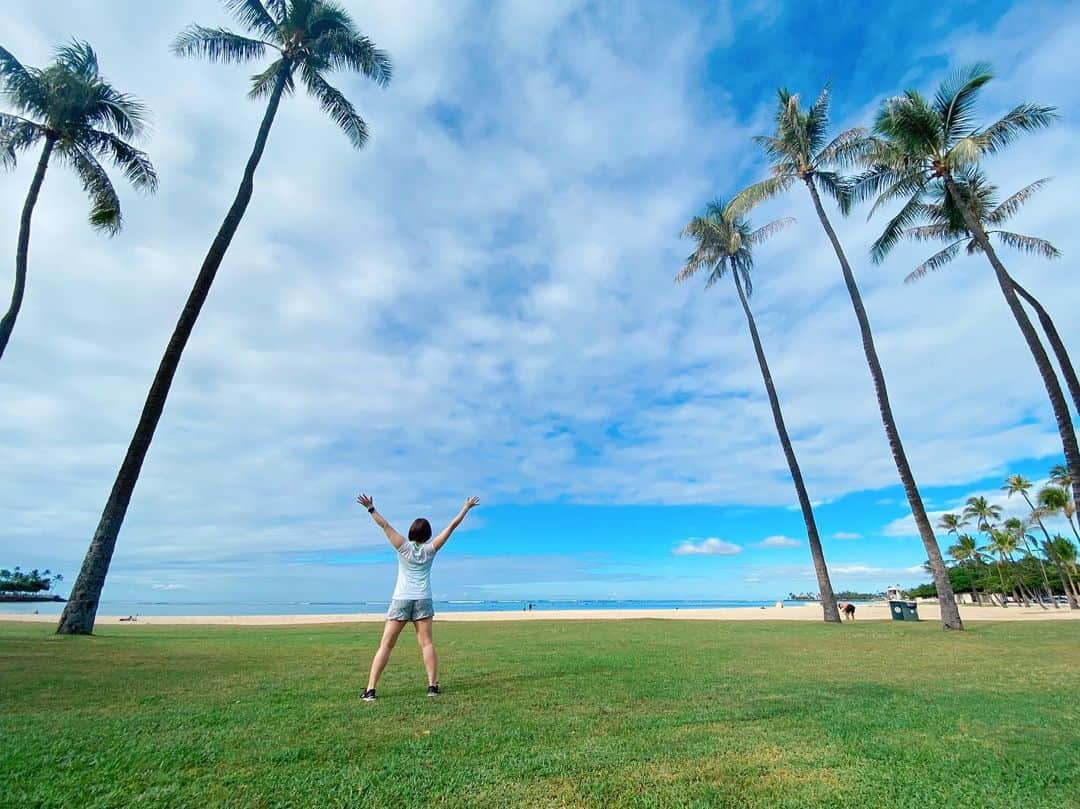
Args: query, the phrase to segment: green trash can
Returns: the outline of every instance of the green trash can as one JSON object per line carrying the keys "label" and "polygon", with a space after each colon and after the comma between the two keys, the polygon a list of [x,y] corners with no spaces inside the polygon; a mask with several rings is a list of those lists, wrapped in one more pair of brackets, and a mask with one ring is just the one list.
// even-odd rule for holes
{"label": "green trash can", "polygon": [[890,600],[889,602],[890,612],[893,620],[902,621],[919,621],[917,607],[917,603],[912,601]]}

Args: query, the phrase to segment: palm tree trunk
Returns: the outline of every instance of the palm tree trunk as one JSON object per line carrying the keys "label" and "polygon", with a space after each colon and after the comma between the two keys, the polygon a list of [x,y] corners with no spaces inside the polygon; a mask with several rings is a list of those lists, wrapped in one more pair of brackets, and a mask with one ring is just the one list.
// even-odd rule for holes
{"label": "palm tree trunk", "polygon": [[1080,414],[1080,381],[1068,353],[1051,317],[1039,301],[1020,285],[1015,279],[1011,279],[1013,287],[1018,294],[1035,310],[1048,341],[1056,356],[1076,411]]}
{"label": "palm tree trunk", "polygon": [[875,348],[868,318],[850,265],[822,205],[820,197],[811,179],[807,177],[806,184],[812,197],[816,211],[837,255],[860,329],[864,351],[872,378],[883,424],[894,460],[925,549],[938,595],[942,627],[946,629],[963,629],[948,573],[905,453],[890,405],[884,374]]}
{"label": "palm tree trunk", "polygon": [[1000,559],[995,563],[999,574],[999,580],[1001,584],[1002,592],[1002,607],[1007,609],[1007,602],[1008,594]]}
{"label": "palm tree trunk", "polygon": [[996,254],[981,224],[968,208],[950,175],[945,175],[943,179],[950,195],[964,217],[965,223],[993,267],[1000,287],[1034,358],[1052,406],[1063,447],[1067,467],[1071,476],[1074,502],[1080,503],[1080,452],[1070,413],[1061,387],[1045,349],[1042,344],[1016,293],[1014,283]]}
{"label": "palm tree trunk", "polygon": [[17,243],[15,283],[11,301],[8,309],[0,321],[0,357],[1,359],[8,343],[21,307],[25,291],[27,273],[29,244],[32,215],[37,202],[56,139],[54,135],[46,135],[44,144],[22,211]]}
{"label": "palm tree trunk", "polygon": [[807,532],[809,545],[818,585],[825,622],[841,623],[841,619],[831,583],[810,501],[796,456],[786,427],[778,397],[765,356],[753,315],[743,290],[738,269],[732,260],[731,265],[732,275],[748,324],[759,366],[768,396],[775,424],[796,490]]}
{"label": "palm tree trunk", "polygon": [[122,523],[184,349],[222,261],[237,230],[252,196],[254,175],[263,153],[291,68],[284,62],[272,92],[237,194],[205,258],[192,290],[182,311],[150,389],[139,421],[75,583],[57,628],[57,634],[92,634],[100,596]]}
{"label": "palm tree trunk", "polygon": [[[1044,563],[1041,558],[1033,554],[1027,540],[1025,531],[1025,546],[1028,548],[1029,554],[1035,558],[1039,565],[1046,590],[1047,595],[1052,602],[1055,609],[1060,609],[1060,606],[1054,597],[1049,582]],[[1045,537],[1048,543],[1050,541],[1050,537],[1044,525],[1026,491],[1021,490],[1022,497],[1023,496]]]}

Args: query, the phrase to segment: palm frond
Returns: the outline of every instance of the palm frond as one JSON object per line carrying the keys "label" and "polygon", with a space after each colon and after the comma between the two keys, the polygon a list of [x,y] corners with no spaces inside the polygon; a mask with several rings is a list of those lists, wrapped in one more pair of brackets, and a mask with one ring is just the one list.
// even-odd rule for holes
{"label": "palm frond", "polygon": [[966,239],[961,239],[948,246],[932,256],[926,261],[921,264],[905,277],[905,283],[913,283],[932,271],[936,271],[951,262],[956,256]]}
{"label": "palm frond", "polygon": [[902,239],[906,229],[910,228],[919,220],[923,213],[922,194],[914,193],[895,216],[889,221],[881,235],[876,239],[871,248],[871,259],[876,264],[880,264],[897,243]]}
{"label": "palm frond", "polygon": [[883,104],[875,120],[874,131],[890,143],[889,149],[901,155],[933,155],[945,150],[945,142],[941,118],[927,100],[915,90],[908,90],[902,95],[887,99]]}
{"label": "palm frond", "polygon": [[88,145],[98,154],[106,157],[117,166],[135,189],[152,193],[156,192],[158,185],[158,176],[147,154],[108,132],[93,131],[87,135]]}
{"label": "palm frond", "polygon": [[362,148],[368,139],[367,125],[343,94],[327,82],[318,72],[304,65],[300,76],[308,89],[319,102],[322,109],[339,125],[356,149]]}
{"label": "palm frond", "polygon": [[277,23],[283,23],[288,15],[287,0],[266,0],[265,5]]}
{"label": "palm frond", "polygon": [[791,161],[794,165],[794,161],[789,149],[789,144],[780,138],[773,136],[760,135],[752,137],[752,141],[761,147],[771,162],[775,164],[782,161]]}
{"label": "palm frond", "polygon": [[973,129],[972,120],[974,106],[979,90],[993,78],[993,73],[988,63],[976,63],[955,71],[940,84],[934,99],[934,107],[942,121],[946,146],[959,138],[970,134]]}
{"label": "palm frond", "polygon": [[826,83],[818,97],[806,114],[803,124],[806,134],[806,146],[808,155],[812,156],[821,150],[824,144],[829,122],[829,112],[831,100],[829,83]]}
{"label": "palm frond", "polygon": [[1060,117],[1054,107],[1026,103],[1017,106],[999,120],[974,135],[981,154],[994,154],[1006,147],[1023,134],[1047,127]]}
{"label": "palm frond", "polygon": [[750,245],[756,245],[762,243],[781,231],[795,223],[795,219],[790,217],[786,217],[774,221],[753,231],[743,240]]}
{"label": "palm frond", "polygon": [[[880,190],[868,214],[867,219],[871,219],[880,207],[896,199],[921,195],[927,185],[927,175],[919,173],[911,173],[894,176],[892,183]],[[857,193],[857,184],[866,178],[859,177],[853,183],[853,198]],[[865,184],[869,186],[869,180]]]}
{"label": "palm frond", "polygon": [[850,211],[853,199],[850,181],[835,172],[827,172],[819,171],[814,173],[812,181],[829,195],[838,205],[843,215],[847,215]]}
{"label": "palm frond", "polygon": [[1054,245],[1047,240],[1006,231],[989,231],[997,236],[1000,241],[1010,247],[1021,251],[1027,254],[1050,259],[1060,258],[1061,253]]}
{"label": "palm frond", "polygon": [[[284,59],[277,59],[263,71],[251,77],[252,86],[248,93],[248,97],[252,99],[260,99],[269,96],[272,92],[280,71],[285,67]],[[295,83],[291,71],[286,71],[284,92],[287,96],[294,91]]]}
{"label": "palm frond", "polygon": [[43,117],[48,116],[48,92],[41,79],[41,71],[23,66],[14,55],[0,46],[0,87],[12,105],[19,111]]}
{"label": "palm frond", "polygon": [[11,115],[0,113],[0,169],[9,170],[14,169],[17,165],[18,153],[29,149],[45,136],[44,128],[34,122]]}
{"label": "palm frond", "polygon": [[814,157],[813,165],[817,168],[833,167],[842,169],[847,168],[861,161],[867,153],[869,142],[869,133],[864,127],[854,127],[839,134],[827,145],[819,151]]}
{"label": "palm frond", "polygon": [[236,20],[250,30],[256,31],[261,37],[272,40],[276,39],[279,33],[278,24],[273,18],[260,0],[223,0],[226,9],[233,15]]}
{"label": "palm frond", "polygon": [[70,43],[59,47],[54,50],[54,59],[68,71],[81,77],[84,81],[92,82],[98,79],[99,73],[99,64],[96,54],[91,46],[85,41],[74,40]]}
{"label": "palm frond", "polygon": [[373,80],[381,87],[385,87],[390,83],[393,73],[392,61],[387,53],[375,47],[374,43],[364,35],[334,30],[321,35],[313,44],[311,49],[313,53],[324,61],[328,68],[333,70],[344,69],[353,70]]}
{"label": "palm frond", "polygon": [[338,32],[355,36],[357,32],[355,23],[347,10],[329,0],[322,0],[312,6],[311,11],[307,18],[307,30],[312,39],[317,39],[327,33]]}
{"label": "palm frond", "polygon": [[94,85],[94,99],[88,104],[86,119],[88,124],[107,127],[123,138],[137,138],[145,133],[150,112],[146,105],[131,95],[120,92],[105,82],[100,82]]}
{"label": "palm frond", "polygon": [[74,144],[67,144],[56,151],[60,159],[70,164],[80,178],[85,192],[91,197],[91,209],[89,219],[91,226],[112,236],[120,231],[123,223],[118,196],[105,170],[90,152]]}
{"label": "palm frond", "polygon": [[1026,201],[1049,182],[1051,178],[1045,177],[1030,184],[1009,197],[997,206],[985,216],[985,223],[993,225],[998,225],[1006,221],[1013,216]]}
{"label": "palm frond", "polygon": [[277,47],[259,40],[251,39],[221,28],[209,28],[198,25],[191,25],[177,36],[171,47],[174,54],[183,57],[201,56],[212,62],[223,63],[242,63],[264,56],[267,47]]}
{"label": "palm frond", "polygon": [[795,176],[791,174],[784,174],[771,177],[749,186],[736,194],[729,204],[730,210],[739,215],[744,214],[756,205],[782,193],[789,189],[795,180]]}
{"label": "palm frond", "polygon": [[908,228],[903,231],[903,237],[914,241],[940,241],[956,235],[948,223],[938,223],[934,224]]}

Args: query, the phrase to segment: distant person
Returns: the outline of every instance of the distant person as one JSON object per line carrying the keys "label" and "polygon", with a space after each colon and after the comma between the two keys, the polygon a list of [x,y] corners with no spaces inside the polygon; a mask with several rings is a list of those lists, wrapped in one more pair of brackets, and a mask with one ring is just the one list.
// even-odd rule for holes
{"label": "distant person", "polygon": [[380,646],[372,662],[367,687],[362,695],[362,700],[372,702],[376,700],[376,686],[400,634],[407,623],[412,622],[415,627],[429,681],[427,697],[438,697],[440,692],[437,671],[437,657],[433,639],[433,607],[430,583],[430,572],[434,557],[468,513],[480,501],[475,497],[470,497],[455,518],[433,540],[431,525],[426,518],[416,518],[408,531],[408,539],[400,535],[376,509],[370,496],[361,493],[356,500],[366,508],[398,553],[398,573],[396,585],[390,604]]}
{"label": "distant person", "polygon": [[852,621],[855,619],[856,606],[851,602],[847,602],[843,607],[843,611],[846,619]]}

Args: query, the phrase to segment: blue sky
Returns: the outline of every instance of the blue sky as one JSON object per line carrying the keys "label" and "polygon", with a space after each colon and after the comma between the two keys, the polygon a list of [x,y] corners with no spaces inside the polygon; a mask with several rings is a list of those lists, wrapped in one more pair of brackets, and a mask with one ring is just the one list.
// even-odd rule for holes
{"label": "blue sky", "polygon": [[[1067,256],[1054,264],[1009,255],[1009,268],[1049,303],[1070,346],[1080,338],[1069,304],[1077,299],[1074,159],[1080,94],[1072,74],[1080,7],[1047,2],[878,3],[872,15],[847,4],[586,2],[347,2],[361,28],[395,58],[396,76],[388,90],[339,76],[374,135],[358,155],[308,99],[289,99],[273,130],[252,203],[188,349],[119,542],[105,597],[186,599],[383,598],[392,588],[394,560],[353,497],[366,489],[393,521],[448,520],[468,493],[484,501],[440,561],[434,580],[438,597],[772,598],[814,587],[803,528],[740,311],[725,289],[670,283],[689,247],[677,233],[711,196],[728,195],[764,172],[750,137],[768,129],[773,90],[781,84],[810,96],[831,79],[836,127],[868,123],[879,100],[910,85],[930,90],[948,68],[989,57],[999,72],[981,107],[988,118],[1023,98],[1059,105],[1063,121],[987,168],[1007,192],[1048,174],[1056,179],[1014,222],[1019,230],[1053,239]],[[122,189],[128,227],[112,241],[91,233],[77,184],[58,166],[50,171],[34,223],[28,297],[0,373],[0,451],[12,473],[0,479],[0,562],[76,572],[178,310],[235,188],[262,110],[244,98],[250,69],[179,61],[167,43],[187,23],[228,24],[216,0],[171,4],[10,1],[2,43],[28,64],[44,64],[52,45],[78,35],[97,47],[105,74],[154,108],[154,134],[146,143],[163,179],[159,196],[146,201]],[[882,267],[870,266],[866,251],[882,221],[833,218],[862,284],[907,450],[932,512],[947,510],[972,493],[994,493],[1009,471],[1042,479],[1060,447],[1040,381],[987,267],[972,258],[910,287],[901,279],[925,252],[907,245]],[[758,209],[755,220],[793,215],[799,222],[758,252],[753,304],[821,527],[835,586],[868,589],[918,582],[923,558],[886,445],[839,270],[803,193]],[[32,159],[0,180],[0,243],[12,246]]]}

